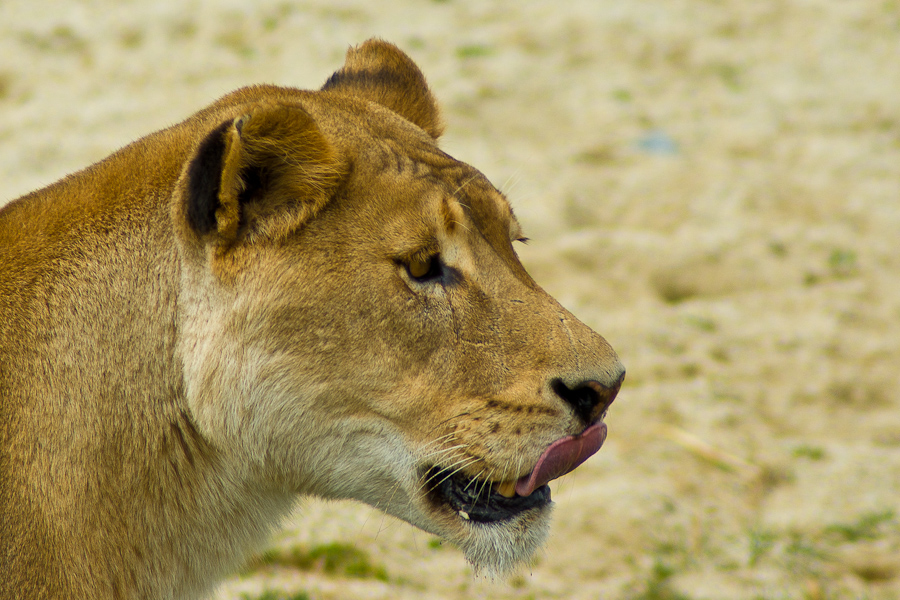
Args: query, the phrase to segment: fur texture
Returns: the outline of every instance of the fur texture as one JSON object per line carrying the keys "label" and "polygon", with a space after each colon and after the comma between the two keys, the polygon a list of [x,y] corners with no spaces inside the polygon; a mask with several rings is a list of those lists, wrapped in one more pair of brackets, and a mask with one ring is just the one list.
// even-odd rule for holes
{"label": "fur texture", "polygon": [[495,523],[471,523],[428,493],[428,471],[437,468],[471,477],[485,488],[526,475],[549,443],[582,430],[604,407],[578,406],[560,390],[580,390],[586,381],[615,391],[624,373],[611,347],[543,292],[524,271],[511,244],[522,235],[505,199],[479,172],[439,151],[440,116],[423,76],[406,54],[376,39],[349,51],[346,63],[319,92],[260,86],[236,91],[172,128],[145,137],[81,172],[15,201],[0,211],[0,598],[185,598],[199,596],[240,565],[302,494],[358,499],[456,543],[477,567],[503,572],[528,559],[545,537],[550,509],[546,505]]}

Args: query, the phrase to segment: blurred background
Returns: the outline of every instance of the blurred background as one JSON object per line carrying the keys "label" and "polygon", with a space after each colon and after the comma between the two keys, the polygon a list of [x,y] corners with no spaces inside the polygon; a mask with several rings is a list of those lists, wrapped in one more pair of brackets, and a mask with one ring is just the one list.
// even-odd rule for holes
{"label": "blurred background", "polygon": [[539,2],[534,0],[248,1],[3,0],[0,7],[0,204],[53,181],[152,131],[179,121],[236,87],[261,82],[316,89],[342,64],[346,48],[375,35],[397,43],[418,62],[443,106],[448,127],[442,146],[448,153],[477,167],[510,197],[531,241],[520,254],[539,283],[614,345],[628,369],[627,381],[608,418],[610,437],[601,453],[552,487],[556,506],[552,537],[531,567],[503,581],[476,580],[458,550],[361,504],[306,501],[284,525],[269,551],[218,590],[219,599],[388,599],[553,598],[631,600],[897,599],[900,591],[900,0],[664,0]]}

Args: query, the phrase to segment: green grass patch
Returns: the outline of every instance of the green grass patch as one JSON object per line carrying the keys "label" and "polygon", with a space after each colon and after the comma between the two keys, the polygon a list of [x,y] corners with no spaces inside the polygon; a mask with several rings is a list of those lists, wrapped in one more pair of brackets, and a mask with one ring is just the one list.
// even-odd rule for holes
{"label": "green grass patch", "polygon": [[832,534],[842,539],[842,541],[853,542],[876,539],[883,534],[884,526],[894,522],[896,518],[895,510],[889,509],[884,511],[866,513],[862,515],[853,523],[831,525],[826,528],[826,533]]}
{"label": "green grass patch", "polygon": [[734,92],[740,91],[743,87],[742,80],[742,70],[739,66],[731,64],[721,64],[714,67],[715,72],[728,89]]}
{"label": "green grass patch", "polygon": [[688,314],[684,316],[684,321],[689,325],[699,330],[706,332],[715,332],[719,328],[714,320],[705,316]]}
{"label": "green grass patch", "polygon": [[457,57],[464,59],[484,57],[493,53],[493,49],[489,46],[482,44],[471,44],[467,45],[461,46],[456,49]]}
{"label": "green grass patch", "polygon": [[672,566],[657,558],[650,572],[643,590],[639,594],[632,597],[632,600],[691,600],[691,598],[677,591],[672,588],[670,579],[676,572]]}
{"label": "green grass patch", "polygon": [[373,563],[368,553],[349,544],[331,543],[307,548],[298,546],[284,550],[274,549],[266,552],[250,565],[249,570],[253,571],[265,566],[278,566],[292,568],[303,571],[318,571],[329,575],[361,579],[374,579],[387,582],[388,576],[385,567]]}
{"label": "green grass patch", "polygon": [[245,593],[241,595],[242,600],[311,600],[311,596],[305,592],[290,593],[272,590],[266,590],[259,595],[255,596]]}
{"label": "green grass patch", "polygon": [[791,532],[789,535],[789,540],[784,549],[786,561],[786,566],[790,569],[808,574],[818,573],[821,568],[822,564],[832,558],[831,556],[816,543],[809,539],[799,532]]}
{"label": "green grass patch", "polygon": [[852,249],[836,248],[831,251],[828,260],[828,266],[833,275],[840,277],[849,277],[855,275],[859,269],[857,255]]}
{"label": "green grass patch", "polygon": [[826,457],[826,453],[824,449],[820,447],[803,444],[799,445],[792,449],[792,456],[799,458],[804,458],[816,461],[824,459]]}
{"label": "green grass patch", "polygon": [[754,529],[750,531],[749,540],[749,549],[748,566],[753,567],[773,548],[777,540],[777,536],[774,532],[758,529]]}
{"label": "green grass patch", "polygon": [[616,89],[611,94],[613,99],[619,102],[626,103],[630,103],[633,99],[633,95],[629,90],[625,89]]}

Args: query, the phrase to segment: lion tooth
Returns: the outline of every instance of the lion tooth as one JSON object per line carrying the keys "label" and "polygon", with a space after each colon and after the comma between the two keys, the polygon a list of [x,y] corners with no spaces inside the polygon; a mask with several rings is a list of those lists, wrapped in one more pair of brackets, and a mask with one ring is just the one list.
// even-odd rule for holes
{"label": "lion tooth", "polygon": [[512,498],[516,496],[516,481],[505,481],[496,485],[496,491],[506,498]]}
{"label": "lion tooth", "polygon": [[462,510],[460,510],[458,514],[465,520],[470,520],[469,514]]}

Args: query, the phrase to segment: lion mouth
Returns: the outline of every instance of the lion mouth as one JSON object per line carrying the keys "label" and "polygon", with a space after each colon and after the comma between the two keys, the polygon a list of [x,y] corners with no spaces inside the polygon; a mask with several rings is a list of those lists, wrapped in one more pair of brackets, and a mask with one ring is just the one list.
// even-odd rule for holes
{"label": "lion mouth", "polygon": [[569,473],[579,466],[601,448],[607,437],[607,426],[601,421],[597,421],[588,427],[580,434],[559,439],[544,450],[532,472],[518,481],[515,487],[516,494],[527,496],[550,481]]}
{"label": "lion mouth", "polygon": [[588,427],[580,434],[559,439],[544,450],[531,473],[515,481],[493,483],[476,479],[459,472],[449,475],[439,467],[431,467],[426,476],[426,482],[432,482],[428,492],[434,500],[447,505],[463,519],[478,522],[494,522],[507,520],[527,510],[544,507],[552,501],[548,482],[572,471],[600,449],[607,437],[607,427],[601,420]]}
{"label": "lion mouth", "polygon": [[434,467],[426,474],[426,480],[435,482],[429,489],[429,496],[438,503],[448,506],[463,519],[479,523],[491,523],[509,520],[527,510],[544,507],[551,502],[549,485],[540,486],[527,496],[514,495],[509,497],[501,493],[496,485],[458,473],[449,476],[439,467]]}

